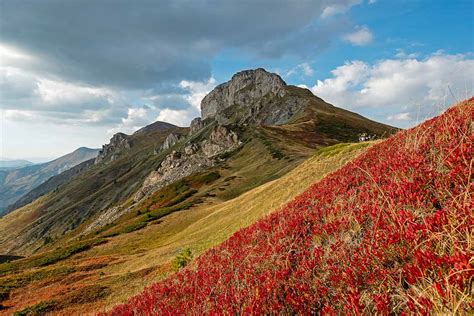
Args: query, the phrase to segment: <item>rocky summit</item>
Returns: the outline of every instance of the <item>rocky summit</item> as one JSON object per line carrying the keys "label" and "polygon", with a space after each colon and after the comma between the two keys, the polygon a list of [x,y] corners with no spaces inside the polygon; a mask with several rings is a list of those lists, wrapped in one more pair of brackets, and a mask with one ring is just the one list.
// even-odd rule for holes
{"label": "rocky summit", "polygon": [[221,124],[227,124],[278,125],[286,123],[295,113],[303,108],[308,103],[300,98],[289,95],[286,88],[287,86],[281,77],[276,74],[268,72],[261,68],[253,70],[247,70],[236,73],[231,80],[218,86],[212,91],[202,100],[201,105],[202,119],[214,119]]}

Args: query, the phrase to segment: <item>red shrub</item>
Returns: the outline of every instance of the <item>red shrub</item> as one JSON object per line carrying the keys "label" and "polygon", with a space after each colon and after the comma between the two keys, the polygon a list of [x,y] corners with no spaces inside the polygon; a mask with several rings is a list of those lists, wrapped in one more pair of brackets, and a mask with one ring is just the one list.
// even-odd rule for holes
{"label": "red shrub", "polygon": [[387,140],[370,148],[366,153],[311,187],[281,210],[236,233],[227,241],[203,254],[190,266],[165,280],[145,289],[143,293],[111,311],[110,315],[155,314],[257,314],[267,313],[302,314],[339,314],[349,310],[356,314],[378,313],[384,315],[392,313],[443,313],[470,309],[469,284],[474,274],[471,232],[473,225],[473,194],[474,185],[472,177],[474,112],[472,99],[413,129],[401,132]]}

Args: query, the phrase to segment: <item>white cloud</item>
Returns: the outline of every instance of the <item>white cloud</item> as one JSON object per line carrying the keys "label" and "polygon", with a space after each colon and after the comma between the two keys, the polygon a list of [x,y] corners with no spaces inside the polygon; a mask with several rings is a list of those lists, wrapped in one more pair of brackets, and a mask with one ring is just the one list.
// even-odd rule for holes
{"label": "white cloud", "polygon": [[156,120],[168,122],[174,124],[178,126],[188,126],[191,120],[196,116],[193,112],[194,111],[186,110],[178,110],[168,109],[165,109],[161,110]]}
{"label": "white cloud", "polygon": [[397,49],[397,52],[395,56],[396,58],[405,59],[412,59],[416,58],[421,54],[414,52],[416,53],[408,53],[403,49]]}
{"label": "white cloud", "polygon": [[287,77],[293,76],[294,75],[300,73],[305,76],[311,76],[314,74],[314,70],[309,63],[306,62],[304,63],[299,64],[288,71],[285,75]]}
{"label": "white cloud", "polygon": [[121,118],[121,123],[107,131],[108,135],[114,134],[118,132],[126,133],[127,134],[131,134],[137,130],[147,125],[153,121],[152,116],[153,115],[152,108],[148,107],[141,107],[139,108],[128,108],[127,117]]}
{"label": "white cloud", "polygon": [[182,88],[189,90],[189,95],[185,96],[186,101],[199,111],[200,109],[200,104],[202,100],[216,85],[216,80],[212,77],[206,82],[187,81],[185,80],[181,81],[179,85]]}
{"label": "white cloud", "polygon": [[334,3],[325,7],[324,8],[321,14],[322,19],[323,18],[327,18],[335,15],[342,14],[346,12],[353,6],[361,3],[363,1],[359,0],[350,0],[348,1],[334,1]]}
{"label": "white cloud", "polygon": [[412,119],[410,113],[408,112],[403,112],[401,113],[396,114],[392,115],[389,115],[387,118],[387,120],[392,121],[408,121]]}
{"label": "white cloud", "polygon": [[331,71],[332,77],[316,83],[312,88],[313,92],[327,101],[337,106],[378,114],[377,119],[402,121],[402,126],[409,126],[415,124],[417,119],[421,120],[437,114],[444,108],[455,102],[471,96],[473,92],[473,86],[474,60],[462,55],[448,55],[436,54],[422,60],[412,58],[383,60],[370,64],[360,61],[351,61]]}
{"label": "white cloud", "polygon": [[372,42],[373,40],[373,35],[371,31],[365,26],[361,27],[359,27],[356,31],[347,34],[343,36],[343,39],[348,42],[354,45],[359,46],[363,46],[368,44]]}

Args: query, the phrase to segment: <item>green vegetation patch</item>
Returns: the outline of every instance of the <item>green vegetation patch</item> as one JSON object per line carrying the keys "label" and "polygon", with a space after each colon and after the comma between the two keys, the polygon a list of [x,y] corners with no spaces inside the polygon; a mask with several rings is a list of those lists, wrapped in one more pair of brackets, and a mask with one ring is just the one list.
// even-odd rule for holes
{"label": "green vegetation patch", "polygon": [[34,256],[34,257],[16,260],[12,262],[0,264],[0,276],[5,274],[23,269],[47,266],[55,263],[70,257],[75,254],[88,250],[95,246],[105,243],[108,240],[101,238],[95,238],[97,239],[92,239],[76,242],[67,246],[63,247]]}
{"label": "green vegetation patch", "polygon": [[97,301],[106,297],[112,293],[108,287],[100,285],[89,285],[73,291],[69,293],[61,300],[61,304],[63,304],[66,306],[78,304],[83,304]]}
{"label": "green vegetation patch", "polygon": [[191,250],[189,247],[181,250],[180,252],[173,261],[173,266],[176,271],[181,269],[188,265],[189,263],[192,259],[193,255]]}
{"label": "green vegetation patch", "polygon": [[103,236],[106,237],[111,237],[116,236],[122,234],[130,233],[141,229],[145,227],[147,224],[146,220],[145,222],[139,221],[140,222],[136,222],[123,227],[118,227],[120,228],[115,229],[108,233]]}
{"label": "green vegetation patch", "polygon": [[15,316],[38,315],[43,315],[56,309],[57,305],[55,301],[44,301],[31,306],[26,308],[13,314]]}
{"label": "green vegetation patch", "polygon": [[218,179],[220,178],[220,174],[217,172],[216,171],[212,171],[201,176],[198,180],[201,183],[207,185],[212,183]]}
{"label": "green vegetation patch", "polygon": [[331,157],[335,156],[344,152],[348,153],[363,148],[367,147],[373,143],[369,142],[363,142],[361,143],[341,143],[331,146],[324,147],[317,150],[315,154],[316,156]]}
{"label": "green vegetation patch", "polygon": [[0,255],[0,263],[6,263],[16,260],[24,258],[20,256],[6,255]]}
{"label": "green vegetation patch", "polygon": [[315,131],[333,139],[336,139],[343,142],[357,142],[360,134],[365,133],[370,134],[374,134],[371,131],[363,126],[357,126],[355,122],[354,123],[335,117],[327,120],[322,120],[315,122]]}
{"label": "green vegetation patch", "polygon": [[52,264],[70,257],[75,254],[88,250],[97,245],[102,244],[106,242],[106,240],[98,238],[100,239],[94,239],[81,242],[68,246],[64,248],[57,249],[47,253],[45,255],[35,259],[31,261],[31,266],[44,266]]}
{"label": "green vegetation patch", "polygon": [[256,137],[261,141],[272,157],[273,158],[279,160],[287,157],[286,156],[281,150],[280,150],[274,146],[274,142],[273,142],[262,135],[260,134],[256,134]]}

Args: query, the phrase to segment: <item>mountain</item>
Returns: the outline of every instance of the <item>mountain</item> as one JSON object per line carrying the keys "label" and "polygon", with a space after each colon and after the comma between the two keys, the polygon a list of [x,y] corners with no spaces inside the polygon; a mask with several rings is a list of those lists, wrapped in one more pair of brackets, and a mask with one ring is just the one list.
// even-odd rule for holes
{"label": "mountain", "polygon": [[[280,210],[250,226],[239,231],[219,246],[206,252],[184,269],[163,281],[148,288],[125,304],[114,308],[108,315],[149,314],[331,314],[342,314],[349,310],[358,315],[421,314],[468,314],[473,311],[470,297],[472,293],[472,260],[471,235],[474,222],[472,214],[472,182],[474,98],[447,111],[443,115],[376,145],[344,167],[314,185]],[[181,255],[178,262],[184,267],[191,259],[189,250]]]}
{"label": "mountain", "polygon": [[[86,290],[97,293],[95,300],[100,301],[106,297],[124,298],[130,296],[129,287],[132,280],[124,275],[128,271],[144,273],[155,271],[169,272],[168,259],[176,254],[184,241],[199,242],[199,252],[206,249],[249,222],[238,215],[246,213],[237,206],[232,212],[214,210],[218,206],[234,202],[248,193],[285,176],[318,151],[330,148],[331,156],[325,157],[318,168],[322,170],[333,170],[347,159],[344,142],[358,142],[362,135],[377,140],[395,133],[398,129],[372,121],[355,113],[338,108],[313,95],[310,90],[288,85],[278,76],[261,69],[238,72],[227,82],[217,87],[204,98],[201,104],[201,117],[194,119],[188,129],[158,121],[130,135],[118,133],[101,149],[94,161],[65,181],[57,179],[32,195],[37,198],[0,219],[0,248],[4,251],[3,255],[27,256],[0,266],[0,274],[15,271],[33,273],[32,269],[38,268],[54,275],[58,262],[68,262],[72,268],[66,275],[79,273],[73,260],[100,262],[104,261],[108,282],[99,284],[86,282],[91,289],[82,289],[83,283],[75,279],[70,281],[81,289],[76,295],[87,298]],[[230,213],[238,218],[236,224],[218,216]],[[77,305],[57,307],[65,313],[77,311]],[[16,300],[20,290],[5,289]],[[186,227],[205,227],[201,234]],[[354,149],[364,149],[365,143],[350,145]],[[143,283],[134,283],[134,290],[142,290]],[[217,217],[214,221],[206,217],[215,211]],[[270,203],[266,213],[277,206]],[[156,262],[161,262],[162,266],[156,268]]]}
{"label": "mountain", "polygon": [[0,215],[4,214],[10,205],[14,204],[16,202],[24,195],[53,176],[57,175],[66,170],[76,165],[97,155],[98,150],[82,147],[73,152],[49,162],[13,169],[15,170],[0,170]]}
{"label": "mountain", "polygon": [[35,163],[25,160],[0,160],[0,170],[4,170],[8,169],[19,168],[29,166],[34,164]]}
{"label": "mountain", "polygon": [[14,210],[30,203],[40,197],[50,192],[59,188],[63,184],[71,180],[73,177],[86,170],[94,164],[95,158],[90,159],[80,163],[71,168],[66,170],[55,176],[53,176],[30,191],[24,195],[14,203],[7,207],[7,212]]}

